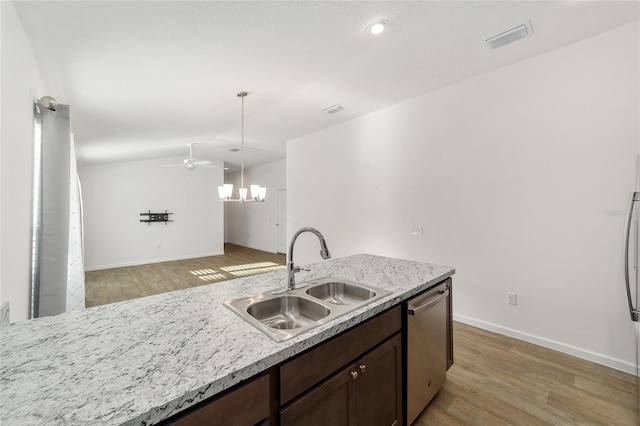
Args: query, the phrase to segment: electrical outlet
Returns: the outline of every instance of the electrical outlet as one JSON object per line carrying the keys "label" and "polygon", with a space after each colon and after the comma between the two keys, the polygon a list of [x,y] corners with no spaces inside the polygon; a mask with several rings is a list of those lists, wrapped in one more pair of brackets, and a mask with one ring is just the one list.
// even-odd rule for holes
{"label": "electrical outlet", "polygon": [[508,291],[507,296],[507,303],[511,305],[517,305],[517,297],[516,293],[509,293]]}
{"label": "electrical outlet", "polygon": [[423,234],[423,226],[412,226],[410,232],[411,235],[420,236],[424,235]]}

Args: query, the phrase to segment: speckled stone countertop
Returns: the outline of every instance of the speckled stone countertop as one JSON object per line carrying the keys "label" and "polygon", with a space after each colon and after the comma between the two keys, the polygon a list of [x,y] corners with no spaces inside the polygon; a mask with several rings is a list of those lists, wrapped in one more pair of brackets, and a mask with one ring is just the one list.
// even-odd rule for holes
{"label": "speckled stone countertop", "polygon": [[181,411],[295,355],[391,307],[452,275],[455,271],[450,267],[362,254],[321,262],[311,265],[311,272],[302,272],[296,275],[298,282],[330,275],[390,290],[392,294],[285,342],[277,343],[222,305],[224,301],[282,287],[285,276],[284,270],[127,301],[71,313],[12,324],[0,332],[0,425],[147,425],[156,423]]}

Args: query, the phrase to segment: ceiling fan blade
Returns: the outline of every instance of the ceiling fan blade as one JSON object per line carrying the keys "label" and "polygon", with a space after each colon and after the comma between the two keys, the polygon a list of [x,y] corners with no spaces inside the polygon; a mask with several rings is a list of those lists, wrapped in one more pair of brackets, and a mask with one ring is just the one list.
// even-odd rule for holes
{"label": "ceiling fan blade", "polygon": [[197,167],[215,168],[219,168],[219,166],[214,166],[212,162],[207,160],[195,160],[193,157],[193,148],[196,143],[189,143],[187,145],[189,149],[189,158],[184,158],[182,163],[174,164],[167,164],[159,166],[161,167],[185,167],[191,170],[195,169]]}
{"label": "ceiling fan blade", "polygon": [[185,164],[162,164],[164,165],[160,165],[160,167],[186,167]]}

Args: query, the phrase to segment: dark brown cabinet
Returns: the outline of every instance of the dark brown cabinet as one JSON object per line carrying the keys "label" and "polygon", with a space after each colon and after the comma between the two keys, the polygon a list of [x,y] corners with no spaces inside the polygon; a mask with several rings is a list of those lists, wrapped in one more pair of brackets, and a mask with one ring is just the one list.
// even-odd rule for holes
{"label": "dark brown cabinet", "polygon": [[281,411],[280,421],[282,426],[291,425],[297,425],[322,426],[326,425],[345,426],[356,426],[356,412],[355,408],[356,398],[356,384],[352,377],[353,366],[349,366],[328,379],[316,388],[298,399],[285,409]]}
{"label": "dark brown cabinet", "polygon": [[357,425],[386,426],[402,424],[402,342],[400,333],[387,341],[297,399],[281,412],[281,425]]}
{"label": "dark brown cabinet", "polygon": [[402,424],[402,341],[400,333],[395,336],[374,350],[357,362],[355,370],[358,374],[356,395],[357,405],[357,425],[376,425],[385,426]]}
{"label": "dark brown cabinet", "polygon": [[207,426],[219,424],[243,426],[261,424],[266,424],[270,415],[270,403],[269,396],[270,384],[269,375],[266,374],[245,384],[243,384],[221,396],[198,405],[181,415],[172,418],[163,424],[179,426]]}
{"label": "dark brown cabinet", "polygon": [[402,311],[400,306],[396,306],[337,336],[286,362],[280,366],[280,403],[284,406],[307,390],[323,381],[373,348],[391,336],[401,331],[402,323]]}

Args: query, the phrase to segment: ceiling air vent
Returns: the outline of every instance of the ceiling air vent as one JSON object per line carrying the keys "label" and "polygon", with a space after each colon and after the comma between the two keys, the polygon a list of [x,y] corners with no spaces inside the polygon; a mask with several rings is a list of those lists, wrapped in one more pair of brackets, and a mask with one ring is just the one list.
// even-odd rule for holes
{"label": "ceiling air vent", "polygon": [[323,109],[323,112],[325,112],[329,114],[334,114],[343,110],[344,108],[339,105],[336,104]]}
{"label": "ceiling air vent", "polygon": [[525,23],[516,27],[510,29],[504,32],[491,37],[486,39],[484,43],[485,43],[486,48],[491,50],[497,48],[528,36],[530,32]]}

